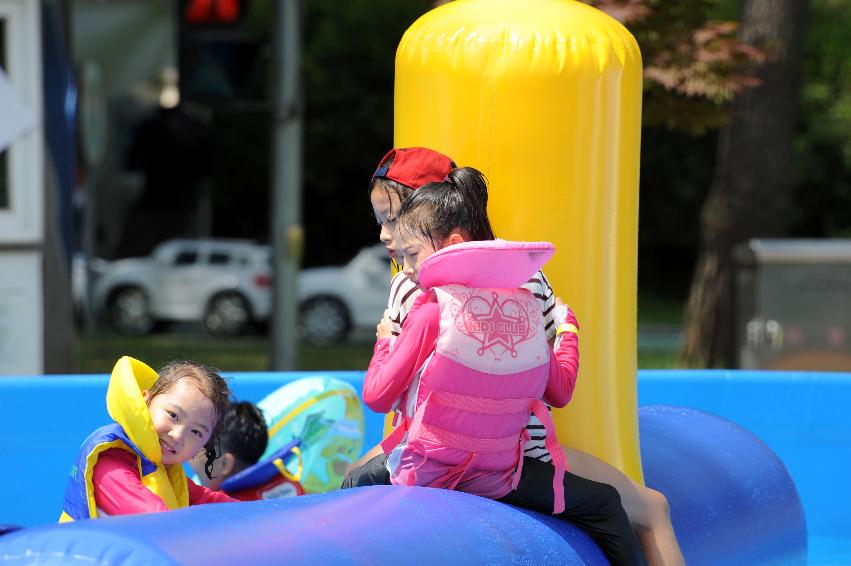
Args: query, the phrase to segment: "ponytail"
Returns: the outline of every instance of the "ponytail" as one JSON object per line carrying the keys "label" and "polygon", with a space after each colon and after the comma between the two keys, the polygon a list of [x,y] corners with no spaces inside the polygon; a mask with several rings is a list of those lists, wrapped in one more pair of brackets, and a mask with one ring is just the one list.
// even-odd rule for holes
{"label": "ponytail", "polygon": [[464,232],[465,237],[471,240],[493,240],[495,237],[487,215],[488,192],[486,179],[480,171],[470,167],[452,169],[443,182],[430,183],[416,191],[405,201],[400,209],[397,222],[416,235],[431,242],[435,249],[439,249],[452,232],[460,230]]}
{"label": "ponytail", "polygon": [[456,186],[460,189],[465,192],[465,198],[471,203],[476,203],[476,208],[483,211],[487,211],[488,196],[487,183],[486,179],[482,173],[476,169],[471,167],[453,169],[447,176],[446,181]]}

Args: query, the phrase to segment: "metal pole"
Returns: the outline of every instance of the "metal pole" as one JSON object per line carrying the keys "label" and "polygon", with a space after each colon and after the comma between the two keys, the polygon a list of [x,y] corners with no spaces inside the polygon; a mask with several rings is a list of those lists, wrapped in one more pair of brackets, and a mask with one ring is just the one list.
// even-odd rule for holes
{"label": "metal pole", "polygon": [[84,327],[86,335],[91,335],[96,332],[98,324],[93,300],[95,275],[92,265],[96,253],[97,201],[96,195],[98,179],[107,141],[106,108],[103,90],[103,78],[99,67],[95,62],[87,61],[81,66],[80,81],[80,95],[79,126],[81,137],[81,151],[87,166],[86,181],[84,187],[84,202],[82,224],[82,247],[86,260],[86,291],[84,315]]}
{"label": "metal pole", "polygon": [[94,282],[96,275],[93,267],[93,261],[96,255],[95,237],[96,229],[96,185],[97,179],[96,175],[97,165],[90,164],[84,187],[84,202],[82,224],[83,235],[81,245],[85,258],[85,303],[83,311],[83,323],[84,333],[88,336],[94,335],[98,329],[98,320],[95,312],[94,297]]}
{"label": "metal pole", "polygon": [[302,141],[300,0],[277,0],[274,32],[275,52],[275,90],[273,150],[273,201],[272,244],[274,252],[274,296],[272,321],[271,370],[294,370],[297,366],[297,279],[303,247],[303,229],[301,223]]}

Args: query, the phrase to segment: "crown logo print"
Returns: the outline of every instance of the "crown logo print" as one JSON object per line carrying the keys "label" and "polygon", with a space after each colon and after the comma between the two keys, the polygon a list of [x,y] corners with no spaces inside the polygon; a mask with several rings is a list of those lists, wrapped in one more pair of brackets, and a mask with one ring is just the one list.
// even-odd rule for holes
{"label": "crown logo print", "polygon": [[493,293],[491,302],[482,296],[473,296],[465,302],[456,321],[457,328],[467,335],[475,339],[480,345],[476,353],[482,357],[486,351],[491,351],[498,361],[505,352],[510,353],[511,357],[516,358],[518,354],[516,346],[527,339],[530,334],[530,324],[528,314],[518,302],[512,299],[508,299],[500,303],[497,293]]}

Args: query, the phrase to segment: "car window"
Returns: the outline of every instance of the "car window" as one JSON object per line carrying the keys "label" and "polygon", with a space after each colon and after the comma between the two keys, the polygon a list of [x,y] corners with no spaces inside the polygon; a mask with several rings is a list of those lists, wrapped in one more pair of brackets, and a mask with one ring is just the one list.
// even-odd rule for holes
{"label": "car window", "polygon": [[230,259],[230,256],[227,252],[215,251],[210,254],[208,262],[211,265],[223,265],[229,263]]}
{"label": "car window", "polygon": [[198,255],[197,251],[184,250],[177,253],[174,261],[174,265],[192,265],[197,261]]}

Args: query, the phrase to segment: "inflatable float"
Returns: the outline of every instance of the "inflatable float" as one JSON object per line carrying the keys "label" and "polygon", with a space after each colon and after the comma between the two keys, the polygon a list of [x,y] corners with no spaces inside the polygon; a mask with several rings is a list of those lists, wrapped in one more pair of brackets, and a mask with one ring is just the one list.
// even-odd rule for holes
{"label": "inflatable float", "polygon": [[[166,513],[109,518],[25,529],[0,537],[0,562],[11,564],[94,562],[123,565],[241,563],[273,565],[295,558],[313,564],[389,563],[424,564],[536,564],[546,562],[580,565],[605,565],[606,559],[593,541],[572,525],[547,515],[523,510],[471,495],[446,490],[384,486],[345,490],[293,498],[191,507]],[[643,457],[648,484],[667,493],[680,544],[689,564],[806,564],[807,538],[802,506],[796,488],[780,460],[761,440],[731,421],[696,410],[669,406],[648,406],[639,411],[642,434]]]}
{"label": "inflatable float", "polygon": [[276,453],[298,440],[300,447],[297,452],[302,470],[298,480],[306,493],[321,493],[339,488],[346,469],[359,458],[363,448],[364,426],[364,414],[358,391],[351,385],[333,377],[321,375],[300,379],[280,388],[257,403],[264,415],[269,433],[269,443],[260,461],[273,461]]}

